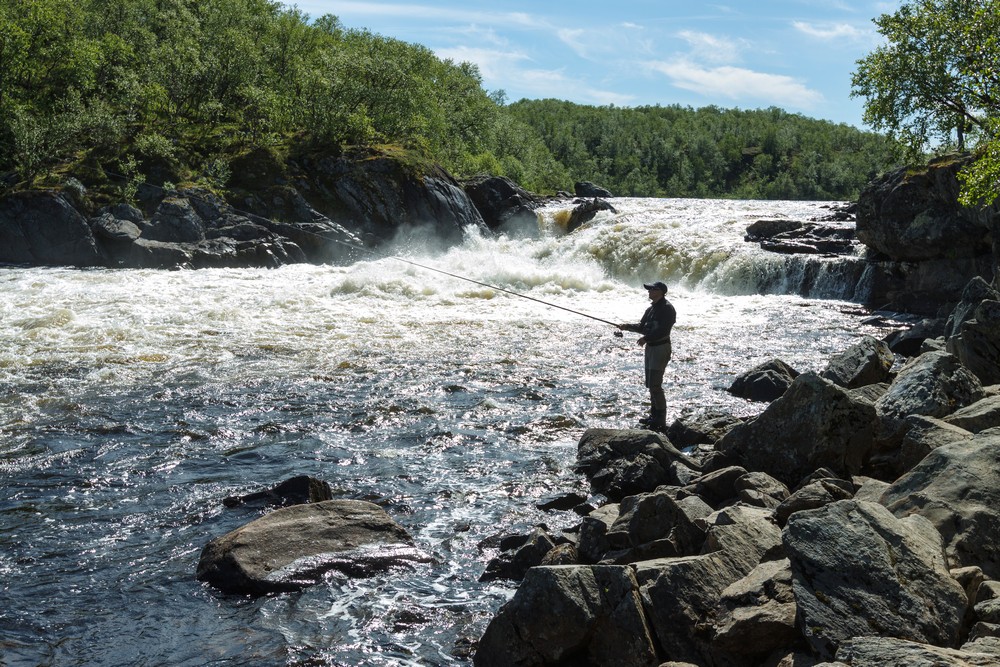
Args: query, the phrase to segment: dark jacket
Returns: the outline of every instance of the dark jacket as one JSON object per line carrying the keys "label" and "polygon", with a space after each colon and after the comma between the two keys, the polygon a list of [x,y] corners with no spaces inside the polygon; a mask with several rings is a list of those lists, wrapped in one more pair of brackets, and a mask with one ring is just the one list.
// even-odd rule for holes
{"label": "dark jacket", "polygon": [[657,345],[669,343],[671,330],[676,320],[676,311],[670,302],[664,297],[653,303],[646,310],[638,324],[624,325],[623,329],[642,334],[645,338],[647,345]]}

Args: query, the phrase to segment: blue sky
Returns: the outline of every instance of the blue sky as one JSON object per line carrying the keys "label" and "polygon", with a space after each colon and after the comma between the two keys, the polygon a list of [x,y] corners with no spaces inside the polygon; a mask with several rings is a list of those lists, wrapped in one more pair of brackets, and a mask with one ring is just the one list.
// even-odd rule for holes
{"label": "blue sky", "polygon": [[896,10],[903,0],[743,0],[724,3],[665,0],[607,0],[482,2],[474,0],[370,1],[302,0],[293,3],[313,18],[332,13],[348,28],[366,28],[375,33],[426,46],[442,58],[476,63],[487,91],[505,90],[509,103],[521,99],[557,98],[582,104],[628,106],[679,104],[696,108],[711,105],[727,108],[753,109],[774,106],[796,113],[862,127],[863,100],[850,98],[850,81],[857,61],[881,43],[871,19]]}

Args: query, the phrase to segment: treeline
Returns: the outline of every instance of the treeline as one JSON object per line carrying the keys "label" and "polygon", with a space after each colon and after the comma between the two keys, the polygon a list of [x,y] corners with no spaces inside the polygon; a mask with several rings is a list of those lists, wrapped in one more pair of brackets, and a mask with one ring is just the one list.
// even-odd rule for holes
{"label": "treeline", "polygon": [[734,197],[750,199],[852,199],[874,177],[897,165],[901,157],[899,145],[880,135],[862,132],[851,126],[808,118],[775,108],[760,110],[727,110],[711,107],[696,109],[674,105],[628,108],[583,106],[557,100],[523,101],[509,106],[510,113],[539,132],[552,155],[576,177],[590,179],[621,195],[669,197]]}
{"label": "treeline", "polygon": [[630,109],[588,107],[553,101],[505,103],[503,92],[485,92],[476,66],[437,58],[428,48],[344,27],[334,15],[312,19],[295,8],[268,0],[6,0],[0,4],[0,183],[8,187],[58,181],[67,175],[84,175],[89,183],[118,172],[136,180],[170,180],[224,189],[232,159],[254,148],[267,147],[281,154],[304,146],[333,151],[344,145],[396,144],[440,163],[460,177],[485,172],[509,177],[530,189],[542,192],[570,189],[575,180],[591,180],[621,195],[845,199],[855,196],[867,179],[894,163],[893,145],[874,135],[777,111],[746,112],[668,107]]}

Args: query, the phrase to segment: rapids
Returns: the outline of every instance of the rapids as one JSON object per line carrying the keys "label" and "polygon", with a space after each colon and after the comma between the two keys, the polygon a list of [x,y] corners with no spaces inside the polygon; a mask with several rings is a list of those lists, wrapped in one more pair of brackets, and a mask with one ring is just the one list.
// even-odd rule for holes
{"label": "rapids", "polygon": [[[645,410],[640,351],[630,333],[620,340],[606,323],[383,256],[343,266],[294,265],[272,270],[137,271],[0,267],[0,570],[5,600],[0,609],[0,665],[471,665],[468,649],[516,585],[477,581],[494,550],[488,538],[544,524],[568,528],[579,519],[572,513],[542,513],[534,504],[546,495],[587,488],[573,469],[577,441],[587,427],[630,427]],[[470,234],[461,245],[442,250],[426,240],[398,244],[392,254],[608,321],[637,321],[647,303],[642,281],[665,279],[679,316],[667,375],[668,421],[688,412],[715,408],[750,416],[763,408],[731,397],[724,390],[738,373],[776,356],[801,371],[822,369],[827,357],[867,332],[861,259],[794,258],[766,253],[741,240],[747,224],[764,217],[807,219],[827,213],[821,203],[614,199],[617,209],[568,235],[560,226],[566,215],[556,208],[540,212],[538,229],[512,230],[496,238]],[[334,576],[304,592],[253,599],[221,595],[194,579],[202,546],[260,514],[260,508],[225,509],[222,498],[263,489],[299,473],[328,480],[338,497],[369,499],[381,504],[437,562],[367,580]]]}

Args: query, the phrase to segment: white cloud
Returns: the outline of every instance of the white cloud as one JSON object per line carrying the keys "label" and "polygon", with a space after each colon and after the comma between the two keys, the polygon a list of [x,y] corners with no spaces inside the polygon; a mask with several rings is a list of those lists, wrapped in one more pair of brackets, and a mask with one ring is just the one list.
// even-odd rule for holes
{"label": "white cloud", "polygon": [[848,39],[853,40],[865,38],[867,35],[866,31],[860,29],[855,26],[845,23],[835,24],[830,24],[821,26],[801,21],[797,21],[792,23],[795,29],[811,37],[824,40]]}
{"label": "white cloud", "polygon": [[722,96],[741,102],[751,100],[777,106],[804,109],[815,109],[824,99],[821,93],[788,76],[765,73],[733,66],[705,67],[684,59],[648,63],[652,69],[667,76],[673,85],[679,88],[699,93],[707,97]]}
{"label": "white cloud", "polygon": [[696,59],[716,63],[730,63],[739,61],[742,42],[720,37],[706,33],[687,30],[677,34],[690,45],[692,54]]}

